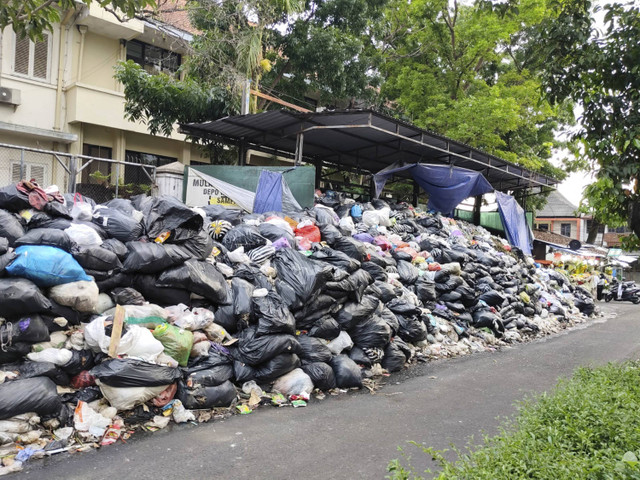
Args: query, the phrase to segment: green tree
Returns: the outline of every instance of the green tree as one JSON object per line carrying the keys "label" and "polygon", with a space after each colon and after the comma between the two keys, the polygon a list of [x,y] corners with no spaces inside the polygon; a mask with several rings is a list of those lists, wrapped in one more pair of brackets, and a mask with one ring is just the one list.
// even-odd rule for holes
{"label": "green tree", "polygon": [[[130,62],[117,67],[116,78],[125,85],[126,113],[130,119],[146,122],[152,132],[170,133],[175,122],[202,121],[237,112],[240,91],[246,79],[250,79],[252,87],[299,104],[306,94],[314,94],[324,105],[353,104],[353,99],[374,98],[377,75],[373,67],[377,53],[372,33],[375,22],[380,19],[387,0],[320,0],[314,1],[286,0],[192,0],[188,5],[193,26],[200,31],[192,43],[192,52],[184,68],[184,81],[160,75],[153,78]],[[253,112],[271,107],[266,100],[252,103]]]}
{"label": "green tree", "polygon": [[588,0],[565,0],[556,4],[557,20],[543,23],[534,39],[541,63],[545,58],[553,60],[543,72],[543,82],[546,94],[552,102],[559,103],[569,99],[581,104],[583,111],[580,117],[580,127],[575,137],[581,143],[581,154],[572,167],[592,169],[596,174],[598,180],[584,192],[587,207],[598,213],[602,221],[615,225],[625,220],[635,233],[640,237],[640,193],[637,188],[640,170],[640,9],[636,2],[613,3],[603,6],[605,29],[600,33],[594,24],[593,13],[600,10]]}
{"label": "green tree", "polygon": [[387,9],[382,37],[385,41],[381,71],[384,77],[382,92],[385,98],[393,102],[410,120],[423,127],[464,142],[531,169],[562,179],[565,173],[548,162],[553,150],[568,145],[555,137],[558,129],[573,122],[572,104],[568,101],[553,105],[541,99],[538,72],[531,53],[525,48],[534,26],[553,15],[543,0],[516,0],[509,9],[494,9],[490,2],[477,2],[472,6],[456,0],[418,0],[410,2],[395,0]]}
{"label": "green tree", "polygon": [[[28,37],[33,40],[37,39],[45,31],[50,31],[53,25],[61,20],[61,14],[71,9],[75,9],[81,3],[89,6],[92,0],[2,0],[0,4],[0,32],[9,25],[21,37]],[[156,0],[93,0],[95,2],[109,11],[122,21],[139,15],[146,9],[152,10],[156,5]]]}

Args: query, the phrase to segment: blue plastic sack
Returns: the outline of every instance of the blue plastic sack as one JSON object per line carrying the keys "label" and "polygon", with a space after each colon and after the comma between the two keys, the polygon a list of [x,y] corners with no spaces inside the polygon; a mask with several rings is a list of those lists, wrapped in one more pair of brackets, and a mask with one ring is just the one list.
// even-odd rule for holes
{"label": "blue plastic sack", "polygon": [[56,247],[40,245],[25,245],[18,247],[15,251],[17,258],[6,268],[6,272],[11,276],[27,278],[40,287],[44,288],[77,281],[92,281],[91,277],[87,276],[84,270],[70,254]]}
{"label": "blue plastic sack", "polygon": [[350,214],[353,218],[357,218],[357,219],[362,217],[362,208],[360,205],[356,204],[351,207]]}

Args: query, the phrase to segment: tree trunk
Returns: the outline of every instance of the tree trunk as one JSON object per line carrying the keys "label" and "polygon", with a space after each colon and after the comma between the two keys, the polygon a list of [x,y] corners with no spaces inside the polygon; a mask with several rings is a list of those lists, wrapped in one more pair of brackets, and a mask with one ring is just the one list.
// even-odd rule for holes
{"label": "tree trunk", "polygon": [[629,211],[629,226],[636,235],[640,238],[640,201],[635,201],[631,203]]}
{"label": "tree trunk", "polygon": [[586,241],[587,244],[593,244],[596,240],[599,228],[603,225],[593,217],[591,227],[589,230],[588,235]]}

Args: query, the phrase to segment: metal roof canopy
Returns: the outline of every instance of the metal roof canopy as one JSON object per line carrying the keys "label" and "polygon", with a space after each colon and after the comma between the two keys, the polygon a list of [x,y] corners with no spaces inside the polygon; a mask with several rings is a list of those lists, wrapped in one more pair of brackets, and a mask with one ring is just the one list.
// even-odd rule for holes
{"label": "metal roof canopy", "polygon": [[495,189],[502,191],[536,187],[554,187],[559,180],[536,173],[497,157],[391,117],[371,110],[357,110],[310,113],[275,110],[262,113],[227,117],[203,123],[181,124],[180,130],[183,134],[234,144],[272,154],[294,156],[297,165],[304,160],[319,165],[333,165],[339,169],[374,174],[395,162],[448,164],[481,172]]}

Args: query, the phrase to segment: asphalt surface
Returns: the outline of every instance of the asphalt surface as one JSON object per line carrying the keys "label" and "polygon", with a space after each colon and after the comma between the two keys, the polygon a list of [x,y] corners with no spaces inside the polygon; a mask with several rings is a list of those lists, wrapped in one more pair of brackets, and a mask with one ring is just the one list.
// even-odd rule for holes
{"label": "asphalt surface", "polygon": [[549,391],[561,377],[569,377],[576,367],[640,358],[640,306],[617,303],[600,306],[605,314],[613,314],[554,336],[490,353],[484,353],[423,364],[389,378],[386,385],[374,395],[367,393],[349,394],[312,401],[307,408],[279,408],[263,407],[252,414],[199,425],[176,425],[152,434],[137,434],[126,444],[118,444],[87,453],[65,454],[29,462],[23,472],[9,476],[15,479],[101,479],[132,478],[140,479],[201,478],[239,479],[328,479],[385,478],[388,461],[398,457],[397,446],[404,446],[406,452],[413,455],[412,463],[421,470],[434,465],[407,442],[413,441],[440,449],[449,448],[452,443],[462,448],[474,437],[479,440],[483,433],[495,434],[502,418],[515,413],[515,403],[529,394]]}

